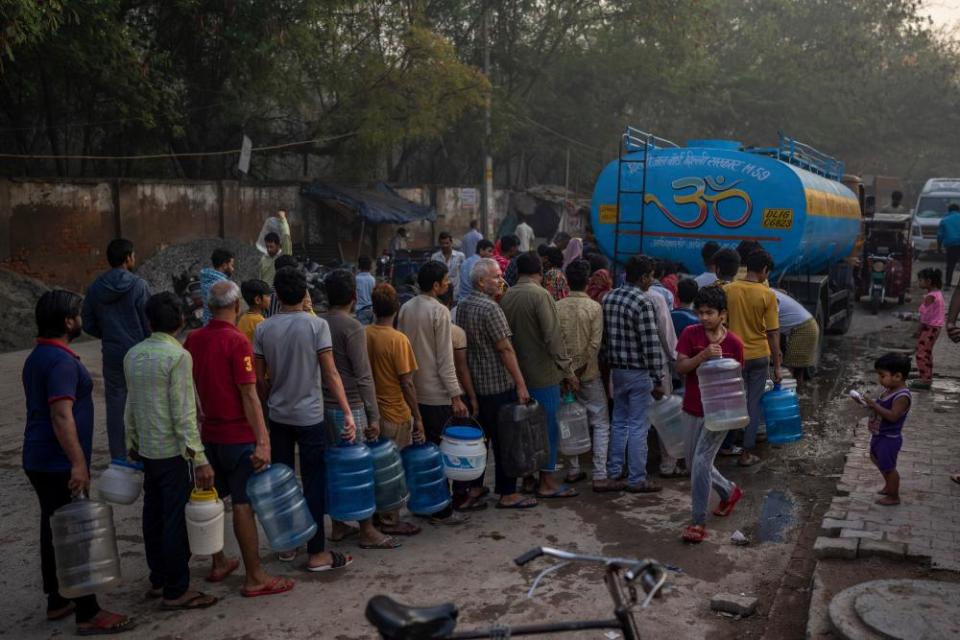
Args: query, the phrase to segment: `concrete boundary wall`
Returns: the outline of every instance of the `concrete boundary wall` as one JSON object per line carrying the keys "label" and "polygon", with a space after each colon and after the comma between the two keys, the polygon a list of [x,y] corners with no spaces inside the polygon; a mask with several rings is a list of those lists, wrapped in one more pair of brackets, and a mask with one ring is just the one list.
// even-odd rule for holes
{"label": "concrete boundary wall", "polygon": [[[312,234],[338,245],[345,261],[354,261],[359,253],[377,254],[389,241],[396,227],[392,225],[367,226],[360,244],[360,222],[355,218],[336,217],[330,210],[300,196],[300,189],[309,182],[290,181],[278,182],[223,181],[0,178],[0,265],[52,285],[83,291],[107,266],[104,253],[111,238],[125,237],[134,242],[140,263],[167,246],[201,238],[221,238],[254,243],[265,218],[281,207],[288,209],[295,244],[306,241],[308,215]],[[398,190],[406,198],[426,205],[434,200],[438,215],[437,221],[407,224],[413,247],[432,247],[439,231],[451,231],[458,244],[471,219],[479,218],[479,189],[471,187],[412,187]],[[494,208],[498,213],[489,224],[493,233],[510,204],[509,191],[496,190]]]}
{"label": "concrete boundary wall", "polygon": [[113,237],[126,237],[134,242],[139,261],[145,260],[166,246],[195,239],[219,237],[254,242],[264,219],[281,206],[291,210],[291,223],[295,238],[302,225],[299,182],[241,183],[237,181],[59,180],[0,178],[0,266],[40,279],[48,284],[82,291],[106,266],[105,247]]}

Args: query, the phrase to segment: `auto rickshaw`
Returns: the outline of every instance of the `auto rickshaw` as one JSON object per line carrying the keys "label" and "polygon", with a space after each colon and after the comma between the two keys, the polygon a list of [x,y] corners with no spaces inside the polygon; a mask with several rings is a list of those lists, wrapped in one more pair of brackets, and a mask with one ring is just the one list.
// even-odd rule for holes
{"label": "auto rickshaw", "polygon": [[858,282],[858,293],[862,301],[866,300],[873,314],[877,314],[886,301],[893,300],[901,306],[907,299],[912,279],[912,249],[909,242],[912,217],[911,213],[876,213],[872,216],[864,219],[864,237]]}

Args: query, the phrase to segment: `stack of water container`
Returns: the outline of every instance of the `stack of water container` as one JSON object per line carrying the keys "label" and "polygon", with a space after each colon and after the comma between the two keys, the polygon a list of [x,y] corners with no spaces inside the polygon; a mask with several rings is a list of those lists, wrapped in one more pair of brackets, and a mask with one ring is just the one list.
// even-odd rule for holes
{"label": "stack of water container", "polygon": [[744,428],[749,424],[745,388],[740,364],[737,360],[729,358],[718,358],[707,361],[698,367],[697,373],[704,413],[704,427],[712,431],[724,431]]}

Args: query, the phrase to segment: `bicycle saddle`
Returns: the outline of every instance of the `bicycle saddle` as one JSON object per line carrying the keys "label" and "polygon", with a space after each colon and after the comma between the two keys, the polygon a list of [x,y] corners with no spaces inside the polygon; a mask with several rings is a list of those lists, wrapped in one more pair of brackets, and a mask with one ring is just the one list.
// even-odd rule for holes
{"label": "bicycle saddle", "polygon": [[447,603],[432,607],[417,608],[406,606],[385,595],[377,595],[369,600],[365,612],[367,620],[376,627],[384,639],[391,640],[432,640],[446,638],[452,633],[456,625],[458,610],[455,604]]}

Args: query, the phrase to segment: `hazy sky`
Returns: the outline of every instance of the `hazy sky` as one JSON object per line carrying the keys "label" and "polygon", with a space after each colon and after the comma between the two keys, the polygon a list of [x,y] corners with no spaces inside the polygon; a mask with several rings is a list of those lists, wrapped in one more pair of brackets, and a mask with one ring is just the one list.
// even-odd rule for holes
{"label": "hazy sky", "polygon": [[922,12],[928,14],[933,20],[936,27],[956,27],[960,21],[960,0],[924,0]]}

